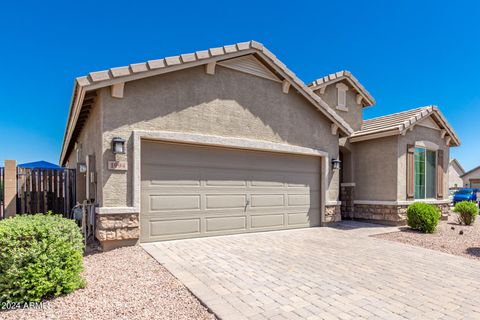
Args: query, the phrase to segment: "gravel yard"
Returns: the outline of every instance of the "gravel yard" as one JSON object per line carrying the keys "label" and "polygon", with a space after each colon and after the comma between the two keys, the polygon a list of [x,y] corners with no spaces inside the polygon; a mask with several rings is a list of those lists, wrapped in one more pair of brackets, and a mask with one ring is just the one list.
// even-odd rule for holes
{"label": "gravel yard", "polygon": [[71,294],[58,297],[45,303],[45,309],[20,309],[0,312],[0,319],[60,319],[64,320],[73,319],[215,319],[185,287],[164,268],[139,247],[136,246],[118,249],[108,252],[89,255],[84,258],[85,266],[84,276],[87,281],[86,289],[80,289]]}
{"label": "gravel yard", "polygon": [[456,255],[464,256],[468,258],[480,260],[480,223],[477,218],[473,226],[459,225],[457,221],[457,214],[453,213],[449,216],[449,221],[440,221],[435,233],[431,234],[426,234],[413,230],[408,227],[402,228],[402,231],[375,235],[374,237],[390,240],[423,247]]}

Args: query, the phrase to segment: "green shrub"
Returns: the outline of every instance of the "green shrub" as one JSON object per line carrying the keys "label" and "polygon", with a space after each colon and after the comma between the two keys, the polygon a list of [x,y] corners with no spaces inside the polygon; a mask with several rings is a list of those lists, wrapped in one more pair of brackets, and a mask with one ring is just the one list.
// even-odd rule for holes
{"label": "green shrub", "polygon": [[79,228],[73,220],[66,219],[56,215],[34,214],[36,215],[21,215],[13,218],[0,221],[0,302],[37,302],[46,297],[57,296],[63,293],[69,293],[85,285],[80,273],[83,269],[83,238]]}
{"label": "green shrub", "polygon": [[407,213],[407,222],[410,227],[425,233],[433,233],[437,226],[441,216],[441,214],[439,210],[436,206],[424,203],[416,202],[408,206]]}
{"label": "green shrub", "polygon": [[476,217],[478,213],[478,208],[476,203],[467,201],[463,201],[455,204],[454,212],[458,213],[458,217],[459,223],[464,223],[462,224],[470,225],[474,222]]}

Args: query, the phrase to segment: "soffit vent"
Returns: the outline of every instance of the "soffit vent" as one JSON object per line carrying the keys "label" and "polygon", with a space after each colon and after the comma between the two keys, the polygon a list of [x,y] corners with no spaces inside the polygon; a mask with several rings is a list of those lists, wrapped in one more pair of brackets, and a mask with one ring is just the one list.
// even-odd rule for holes
{"label": "soffit vent", "polygon": [[432,118],[431,116],[427,118],[426,118],[417,124],[417,125],[426,127],[431,128],[437,130],[441,130],[441,129],[438,125]]}
{"label": "soffit vent", "polygon": [[262,63],[256,58],[252,55],[248,55],[243,57],[235,58],[218,62],[218,66],[219,65],[232,69],[264,78],[279,82],[282,81],[271,71]]}

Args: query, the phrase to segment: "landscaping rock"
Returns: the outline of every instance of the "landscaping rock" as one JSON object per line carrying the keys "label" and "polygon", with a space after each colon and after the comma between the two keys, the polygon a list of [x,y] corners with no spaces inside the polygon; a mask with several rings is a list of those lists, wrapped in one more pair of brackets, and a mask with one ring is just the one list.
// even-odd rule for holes
{"label": "landscaping rock", "polygon": [[[480,260],[480,219],[477,219],[473,225],[469,226],[464,226],[458,225],[457,214],[450,214],[448,221],[440,221],[436,230],[433,234],[425,234],[411,230],[410,228],[406,228],[402,231],[375,235],[375,237],[391,240],[441,251],[452,254],[464,256],[473,259]],[[455,232],[451,232],[451,230],[459,230],[458,234]]]}
{"label": "landscaping rock", "polygon": [[87,287],[43,303],[44,309],[21,309],[6,311],[0,311],[0,320],[20,320],[59,319],[66,320],[89,319],[132,319],[216,319],[186,288],[162,266],[153,259],[139,246],[121,248],[106,252],[89,255],[84,258],[85,270],[83,274],[87,282]]}

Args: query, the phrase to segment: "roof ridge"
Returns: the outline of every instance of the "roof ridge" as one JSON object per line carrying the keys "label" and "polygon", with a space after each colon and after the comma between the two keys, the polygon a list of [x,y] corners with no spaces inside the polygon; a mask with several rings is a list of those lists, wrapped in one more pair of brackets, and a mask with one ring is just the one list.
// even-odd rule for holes
{"label": "roof ridge", "polygon": [[105,70],[90,72],[85,76],[81,76],[76,78],[80,85],[86,85],[97,82],[127,76],[164,68],[185,63],[207,59],[222,55],[241,51],[245,51],[249,49],[255,49],[263,51],[264,45],[261,43],[254,40],[243,42],[241,42],[230,45],[221,46],[178,55],[170,56],[131,64],[124,66],[113,67]]}

